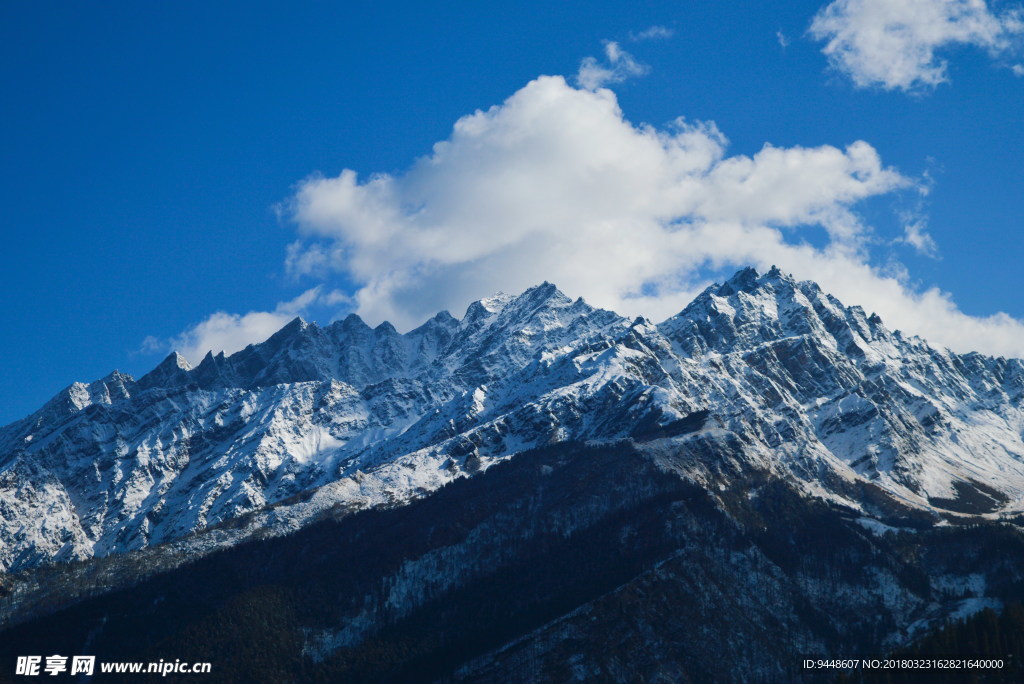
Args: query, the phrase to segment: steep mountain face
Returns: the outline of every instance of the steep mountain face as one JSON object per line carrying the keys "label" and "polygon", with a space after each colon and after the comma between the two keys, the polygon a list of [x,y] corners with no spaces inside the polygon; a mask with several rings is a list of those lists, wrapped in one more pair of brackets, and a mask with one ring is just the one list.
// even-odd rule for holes
{"label": "steep mountain face", "polygon": [[1019,360],[954,354],[886,329],[880,321],[776,270],[760,275],[749,269],[706,291],[677,316],[657,325],[572,301],[547,282],[516,297],[499,295],[472,304],[461,321],[443,312],[410,333],[400,334],[386,322],[372,329],[354,315],[323,328],[296,319],[265,342],[227,357],[208,355],[195,369],[174,354],[138,381],[116,372],[94,383],[72,385],[31,416],[0,429],[0,570],[21,571],[54,561],[99,557],[173,542],[193,550],[296,529],[337,507],[352,510],[412,500],[527,449],[552,443],[631,439],[654,459],[673,457],[662,467],[706,488],[724,486],[750,468],[784,479],[806,493],[876,518],[901,507],[935,523],[975,516],[1006,520],[1024,508],[1024,364]]}
{"label": "steep mountain face", "polygon": [[[244,544],[0,632],[0,681],[7,681],[18,654],[90,652],[102,661],[208,661],[215,681],[265,682],[565,682],[569,681],[806,682],[802,658],[882,654],[947,618],[1024,599],[1024,536],[1005,525],[933,526],[902,511],[880,524],[852,509],[806,496],[788,482],[745,464],[712,490],[677,477],[694,456],[689,446],[671,449],[667,438],[653,451],[626,439],[595,446],[566,442],[520,453],[473,478],[461,478],[431,495],[405,505],[328,517],[290,535]],[[726,459],[735,445],[709,441],[707,458]],[[1019,681],[1020,668],[992,673],[985,681]],[[137,554],[125,554],[98,561],[130,563]]]}

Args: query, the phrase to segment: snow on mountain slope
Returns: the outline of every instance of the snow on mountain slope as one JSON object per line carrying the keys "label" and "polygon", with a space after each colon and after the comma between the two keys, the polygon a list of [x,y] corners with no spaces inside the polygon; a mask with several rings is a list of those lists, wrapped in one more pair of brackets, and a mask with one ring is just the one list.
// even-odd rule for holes
{"label": "snow on mountain slope", "polygon": [[[1024,508],[1024,365],[1022,361],[954,354],[887,330],[880,321],[774,269],[763,276],[748,268],[700,295],[684,311],[657,326],[641,318],[633,321],[568,298],[547,282],[516,297],[502,294],[471,304],[461,322],[444,311],[406,335],[386,323],[372,329],[354,314],[325,328],[296,319],[266,341],[229,356],[210,354],[194,369],[175,353],[138,381],[117,372],[89,385],[75,383],[29,417],[0,429],[0,569],[18,570],[50,561],[105,555],[163,543],[258,510],[258,525],[290,529],[332,504],[360,507],[408,500],[529,447],[565,440],[637,439],[650,448],[721,454],[701,446],[728,443],[738,462],[800,481],[813,493],[860,507],[858,485],[869,483],[907,505],[930,511],[995,515]],[[688,477],[706,478],[723,466],[696,458]]]}

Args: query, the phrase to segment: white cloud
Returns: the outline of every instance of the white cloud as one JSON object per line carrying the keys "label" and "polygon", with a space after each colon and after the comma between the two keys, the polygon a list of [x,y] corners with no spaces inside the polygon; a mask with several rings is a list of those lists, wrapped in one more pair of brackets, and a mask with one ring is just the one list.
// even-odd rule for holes
{"label": "white cloud", "polygon": [[947,80],[947,63],[937,52],[959,45],[977,46],[995,55],[1009,51],[1024,29],[1021,11],[1018,7],[1001,13],[991,12],[983,0],[835,0],[814,16],[809,33],[814,39],[827,41],[823,50],[833,67],[850,76],[858,87],[880,86],[889,90],[917,91],[933,87]]}
{"label": "white cloud", "polygon": [[776,37],[779,44],[783,49],[787,48],[790,44],[790,39],[779,29],[776,33]]}
{"label": "white cloud", "polygon": [[593,90],[604,87],[609,84],[618,83],[632,77],[644,75],[649,72],[649,67],[636,61],[632,55],[621,48],[617,42],[605,40],[604,44],[606,61],[602,63],[593,57],[587,57],[582,60],[576,77],[577,84],[589,90]]}
{"label": "white cloud", "polygon": [[1011,70],[1014,75],[1020,77],[1024,77],[1024,65],[1020,64],[1014,64],[1011,66]]}
{"label": "white cloud", "polygon": [[648,28],[639,32],[630,32],[628,36],[630,40],[636,42],[648,40],[670,39],[674,34],[673,30],[664,26],[658,25],[653,25]]}
{"label": "white cloud", "polygon": [[143,340],[138,350],[132,354],[147,354],[145,355],[168,352],[168,342],[153,335],[148,335]]}
{"label": "white cloud", "polygon": [[[444,307],[459,315],[470,301],[497,291],[518,292],[547,279],[569,293],[626,315],[644,314],[658,321],[680,310],[704,285],[702,269],[777,265],[801,278],[813,279],[846,302],[878,312],[888,324],[958,349],[1024,356],[1024,325],[1004,314],[978,319],[961,313],[947,292],[915,290],[898,269],[874,267],[868,263],[867,245],[876,240],[856,215],[857,202],[903,189],[922,190],[927,187],[885,166],[872,146],[860,140],[845,147],[781,148],[767,145],[754,156],[726,156],[726,139],[713,123],[690,123],[680,119],[664,130],[625,121],[612,91],[572,88],[560,77],[540,77],[497,106],[460,118],[449,137],[400,175],[377,174],[361,180],[351,169],[334,178],[312,177],[303,182],[287,208],[299,227],[300,239],[289,252],[288,264],[294,274],[340,271],[355,285],[355,309],[372,323],[387,319],[407,330]],[[903,238],[927,248],[930,239],[920,226]],[[813,234],[825,240],[815,247],[806,240]]]}
{"label": "white cloud", "polygon": [[934,258],[938,258],[938,247],[935,241],[927,231],[923,220],[915,220],[907,223],[904,229],[904,235],[899,241],[911,246],[921,254]]}

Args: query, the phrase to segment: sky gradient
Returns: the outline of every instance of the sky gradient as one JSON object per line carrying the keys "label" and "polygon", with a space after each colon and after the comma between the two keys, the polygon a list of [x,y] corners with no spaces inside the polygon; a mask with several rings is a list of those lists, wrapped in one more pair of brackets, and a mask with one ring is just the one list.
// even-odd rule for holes
{"label": "sky gradient", "polygon": [[[438,307],[458,308],[473,299],[545,279],[624,314],[669,312],[707,282],[768,254],[802,278],[813,275],[850,305],[859,295],[894,300],[892,328],[949,320],[950,344],[992,351],[1023,349],[1021,295],[1024,74],[1014,3],[990,3],[983,13],[966,11],[970,3],[909,1],[898,21],[923,27],[912,45],[875,40],[879,10],[872,2],[677,2],[483,4],[259,3],[4,3],[0,8],[0,121],[3,125],[2,219],[7,248],[0,253],[4,370],[0,379],[0,425],[26,415],[71,381],[91,381],[116,368],[139,376],[172,348],[243,340],[296,314],[325,323],[356,308],[373,324],[388,316],[405,328]],[[732,234],[764,246],[755,254],[714,242]],[[548,265],[530,255],[531,246],[547,254],[587,254]],[[910,309],[933,287],[944,296],[920,303],[921,322]],[[623,263],[619,244],[647,243]],[[973,320],[1001,313],[1006,317],[974,328]]]}

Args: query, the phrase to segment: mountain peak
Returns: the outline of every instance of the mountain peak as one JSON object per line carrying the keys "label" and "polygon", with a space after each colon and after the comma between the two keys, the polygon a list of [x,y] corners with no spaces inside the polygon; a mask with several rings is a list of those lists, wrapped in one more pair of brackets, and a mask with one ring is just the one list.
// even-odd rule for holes
{"label": "mountain peak", "polygon": [[370,326],[357,314],[353,312],[348,314],[345,318],[337,320],[328,327],[331,329],[345,333],[362,332],[366,332],[371,330]]}
{"label": "mountain peak", "polygon": [[469,305],[463,318],[463,323],[471,323],[499,313],[515,298],[502,292],[499,292],[494,295],[473,302]]}
{"label": "mountain peak", "polygon": [[456,320],[452,315],[447,309],[443,309],[436,314],[430,320],[446,324]]}
{"label": "mountain peak", "polygon": [[303,331],[312,324],[306,322],[301,316],[297,316],[293,319],[280,330],[279,333],[290,332],[298,332]]}
{"label": "mountain peak", "polygon": [[500,291],[490,297],[483,298],[477,302],[489,313],[500,313],[508,303],[512,301],[515,297]]}
{"label": "mountain peak", "polygon": [[[775,264],[766,273],[760,274],[754,267],[746,267],[738,271],[723,284],[713,288],[716,295],[726,297],[743,292],[752,293],[768,285],[776,286],[780,285],[795,286],[798,282],[792,275],[784,272]],[[812,282],[813,289],[819,289]]]}
{"label": "mountain peak", "polygon": [[446,310],[442,310],[436,314],[421,325],[410,332],[409,335],[420,335],[425,334],[431,331],[444,330],[451,330],[457,328],[459,324],[458,320]]}
{"label": "mountain peak", "polygon": [[809,335],[842,338],[847,346],[851,327],[860,329],[863,318],[836,299],[826,294],[813,281],[800,281],[774,266],[763,276],[751,267],[742,269],[723,284],[710,286],[696,298],[679,314],[665,322],[658,328],[678,341],[689,354],[700,354],[709,350],[728,351],[751,348],[757,344],[786,337]]}
{"label": "mountain peak", "polygon": [[572,305],[573,301],[553,284],[545,281],[539,285],[530,288],[514,299],[517,308],[535,308],[542,307],[565,308]]}
{"label": "mountain peak", "polygon": [[261,347],[267,350],[275,349],[285,344],[289,341],[300,336],[316,324],[307,323],[301,316],[297,316],[287,324],[272,335],[264,342],[257,345],[249,345],[255,347]]}
{"label": "mountain peak", "polygon": [[557,286],[546,280],[541,283],[541,284],[531,287],[524,291],[523,295],[529,295],[549,296],[557,292],[559,292]]}
{"label": "mountain peak", "polygon": [[112,382],[134,382],[134,378],[130,374],[123,373],[119,370],[115,369],[98,381],[103,383]]}
{"label": "mountain peak", "polygon": [[140,378],[138,382],[139,386],[144,389],[156,386],[177,386],[192,369],[191,364],[176,350],[167,355],[161,363]]}
{"label": "mountain peak", "polygon": [[540,284],[529,288],[523,292],[522,297],[528,296],[534,298],[549,298],[555,296],[566,297],[555,284],[545,280]]}
{"label": "mountain peak", "polygon": [[164,359],[156,368],[177,369],[185,371],[190,371],[192,367],[188,360],[176,350],[175,350]]}
{"label": "mountain peak", "polygon": [[717,288],[717,294],[720,296],[728,296],[736,293],[740,291],[750,291],[757,288],[760,275],[753,267],[745,267],[737,272],[727,281]]}

